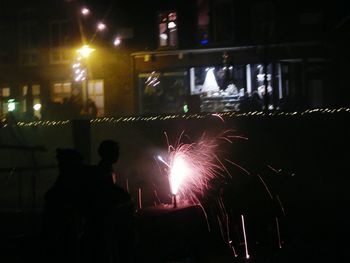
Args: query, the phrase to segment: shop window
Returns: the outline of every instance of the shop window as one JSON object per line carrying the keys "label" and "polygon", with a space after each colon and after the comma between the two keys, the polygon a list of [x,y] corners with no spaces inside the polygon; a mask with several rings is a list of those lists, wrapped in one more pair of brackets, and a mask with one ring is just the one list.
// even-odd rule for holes
{"label": "shop window", "polygon": [[51,100],[54,102],[59,103],[63,103],[65,99],[67,99],[71,97],[72,93],[72,86],[70,82],[57,82],[52,84]]}
{"label": "shop window", "polygon": [[[269,110],[283,108],[287,98],[289,94],[288,66],[279,63],[273,64],[268,64],[266,68],[266,73],[263,64],[247,64],[247,70],[249,67],[249,74],[247,74],[247,82],[250,82],[251,87],[248,91],[249,98],[256,97],[257,101],[259,100],[263,108],[265,108],[265,103],[267,102],[267,106]],[[265,83],[267,84],[267,88],[265,87]],[[266,90],[267,92],[267,96],[265,96]]]}
{"label": "shop window", "polygon": [[[251,92],[248,96],[255,97],[256,97],[256,101],[263,107],[265,97],[266,89],[268,94],[267,96],[268,104],[269,109],[273,109],[273,103],[272,70],[272,64],[268,64],[267,67],[267,72],[265,73],[264,65],[262,64],[252,64],[251,67],[251,78],[252,88]],[[267,84],[267,89],[265,86],[265,81]]]}
{"label": "shop window", "polygon": [[159,29],[159,46],[162,47],[175,47],[178,45],[177,18],[177,13],[173,11],[171,12],[164,12],[160,13],[158,17],[159,17],[158,25]]}
{"label": "shop window", "polygon": [[201,105],[201,111],[205,112],[238,110],[240,101],[240,99],[244,96],[246,87],[245,76],[245,69],[243,65],[229,65],[231,66],[209,67],[190,68],[191,90],[191,95],[197,95],[200,97]]}
{"label": "shop window", "polygon": [[103,116],[104,114],[104,81],[102,80],[89,80],[88,83],[88,96],[95,104],[97,108],[97,116]]}
{"label": "shop window", "polygon": [[140,110],[142,114],[150,114],[173,113],[179,113],[184,112],[185,101],[187,96],[189,94],[187,82],[187,71],[180,71],[178,72],[163,72],[165,73],[154,72],[146,74],[140,74],[139,77],[140,101]]}

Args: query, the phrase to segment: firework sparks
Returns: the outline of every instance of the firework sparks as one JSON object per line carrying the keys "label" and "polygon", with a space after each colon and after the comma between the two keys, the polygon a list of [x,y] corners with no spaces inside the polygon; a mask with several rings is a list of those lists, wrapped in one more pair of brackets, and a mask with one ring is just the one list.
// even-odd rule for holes
{"label": "firework sparks", "polygon": [[244,236],[244,240],[245,248],[246,259],[249,259],[250,257],[248,250],[247,235],[246,236],[245,222],[243,214],[242,216],[241,214],[242,226]]}
{"label": "firework sparks", "polygon": [[276,226],[277,230],[278,244],[279,248],[282,248],[282,244],[281,240],[280,231],[278,217],[276,217]]}
{"label": "firework sparks", "polygon": [[228,172],[223,164],[218,158],[217,154],[220,144],[217,140],[221,140],[225,142],[230,141],[227,136],[220,136],[213,138],[208,138],[208,136],[203,135],[198,142],[185,144],[186,143],[179,143],[183,134],[181,134],[180,138],[175,146],[169,146],[168,150],[169,152],[169,162],[165,161],[161,156],[157,156],[157,159],[169,168],[168,174],[171,191],[173,195],[177,196],[181,199],[196,199],[196,193],[202,193],[209,188],[210,184],[209,182],[214,178],[221,175],[228,174]]}
{"label": "firework sparks", "polygon": [[222,116],[221,115],[216,113],[217,114],[213,114],[211,115],[217,117],[223,122],[225,122]]}
{"label": "firework sparks", "polygon": [[139,209],[142,209],[142,189],[140,188],[138,188],[138,197]]}
{"label": "firework sparks", "polygon": [[[231,160],[225,158],[224,144],[231,144],[235,140],[248,140],[247,137],[232,134],[232,130],[227,130],[215,136],[208,136],[208,134],[203,134],[196,142],[188,143],[183,143],[182,141],[191,141],[191,139],[182,132],[180,136],[176,141],[174,145],[170,144],[166,132],[165,134],[168,145],[168,154],[162,156],[158,155],[155,159],[165,165],[165,169],[169,182],[172,200],[175,209],[179,203],[179,209],[184,203],[193,203],[201,205],[202,197],[211,192],[210,190],[216,190],[217,182],[224,181],[232,176],[225,165],[234,166],[239,169],[239,171],[248,176],[253,176],[257,178],[259,183],[263,185],[271,201],[274,201],[274,196],[267,184],[261,175],[257,173],[252,173],[246,168]],[[224,242],[232,251],[234,259],[239,256],[235,248],[231,233],[232,220],[230,220],[229,212],[226,208],[223,200],[223,196],[219,195],[217,200],[217,204],[219,211],[214,220],[216,219]],[[244,256],[247,260],[251,258],[248,247],[248,239],[245,218],[241,213],[241,224],[244,241]],[[282,248],[283,241],[281,239],[279,219],[276,215],[275,221],[278,243],[278,247]],[[284,216],[285,212],[282,203],[278,195],[276,197]],[[277,173],[281,172],[268,164],[268,168],[274,172]],[[209,222],[204,207],[203,209],[207,219],[208,229],[210,230]],[[221,183],[220,190],[224,189]]]}

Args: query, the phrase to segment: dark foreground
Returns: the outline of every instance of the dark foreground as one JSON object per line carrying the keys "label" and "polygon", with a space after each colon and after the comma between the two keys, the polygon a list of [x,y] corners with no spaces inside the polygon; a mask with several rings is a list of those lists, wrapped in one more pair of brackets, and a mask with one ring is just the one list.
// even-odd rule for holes
{"label": "dark foreground", "polygon": [[[339,202],[339,210],[331,203],[321,202],[316,207],[315,203],[307,207],[303,203],[304,209],[298,208],[298,213],[290,216],[288,220],[281,222],[281,248],[278,248],[278,238],[267,235],[265,240],[255,244],[249,238],[249,230],[247,229],[250,259],[246,259],[244,242],[238,242],[234,240],[234,247],[237,257],[234,256],[233,250],[229,248],[214,228],[209,234],[201,209],[195,208],[166,211],[156,208],[145,209],[137,214],[137,237],[138,243],[134,251],[136,262],[233,262],[279,262],[283,263],[292,262],[346,262],[347,238],[349,233],[346,218],[339,214],[343,205]],[[1,213],[1,247],[0,262],[6,263],[35,262],[40,262],[43,247],[40,239],[41,215],[37,212],[25,213],[18,212],[14,213]]]}
{"label": "dark foreground", "polygon": [[[272,179],[268,181],[275,198],[278,194],[283,203],[284,213],[269,210],[266,201],[270,199],[256,176],[250,181],[232,166],[233,181],[226,185],[222,196],[229,216],[229,235],[238,257],[234,257],[233,249],[229,248],[226,230],[224,216],[216,211],[217,198],[213,198],[214,202],[205,204],[211,226],[211,232],[207,234],[201,213],[190,210],[169,210],[150,208],[139,211],[137,215],[137,231],[138,243],[134,251],[136,262],[256,262],[260,263],[269,262],[283,263],[296,262],[347,262],[349,229],[349,221],[348,211],[350,197],[349,156],[349,114],[344,114],[314,115],[310,116],[266,119],[262,118],[227,121],[223,124],[219,120],[166,122],[134,124],[124,124],[116,127],[106,126],[96,126],[97,134],[104,134],[107,130],[114,134],[119,130],[118,138],[130,138],[122,135],[130,133],[131,129],[143,131],[142,135],[153,144],[162,145],[163,131],[173,131],[177,126],[180,131],[185,127],[190,131],[206,131],[210,128],[225,124],[225,129],[238,129],[242,135],[250,138],[242,144],[236,143],[231,148],[232,159],[250,169],[255,174]],[[40,240],[41,220],[41,210],[26,210],[26,212],[1,212],[0,217],[0,263],[25,262],[39,262],[43,247]],[[240,219],[241,214],[245,214],[250,259],[245,259],[245,247]],[[121,144],[133,154],[130,159],[134,161],[136,152],[141,150],[140,144],[126,139]],[[263,172],[263,167],[267,164],[284,169],[284,173]],[[280,233],[280,249],[275,220],[276,215],[279,219]],[[132,166],[151,173],[142,166]],[[152,207],[151,203],[145,207]]]}

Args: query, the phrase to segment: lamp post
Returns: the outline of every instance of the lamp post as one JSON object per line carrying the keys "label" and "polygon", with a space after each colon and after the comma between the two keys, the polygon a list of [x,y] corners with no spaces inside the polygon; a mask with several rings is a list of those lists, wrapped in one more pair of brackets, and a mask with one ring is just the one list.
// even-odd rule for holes
{"label": "lamp post", "polygon": [[[83,104],[85,105],[87,101],[88,97],[88,69],[87,60],[90,55],[96,49],[91,48],[87,45],[83,45],[82,47],[77,50],[79,56],[77,59],[79,62],[73,65],[76,65],[76,75],[77,75],[75,79],[77,81],[82,81],[82,96]],[[85,63],[84,67],[81,69],[80,67],[81,63]]]}

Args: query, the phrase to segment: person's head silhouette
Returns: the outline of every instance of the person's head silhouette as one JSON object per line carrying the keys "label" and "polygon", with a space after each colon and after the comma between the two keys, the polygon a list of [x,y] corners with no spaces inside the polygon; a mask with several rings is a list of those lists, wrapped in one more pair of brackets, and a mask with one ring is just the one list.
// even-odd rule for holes
{"label": "person's head silhouette", "polygon": [[98,153],[101,158],[101,160],[102,162],[112,164],[117,162],[119,158],[119,145],[116,141],[112,140],[105,140],[101,142],[98,149]]}
{"label": "person's head silhouette", "polygon": [[82,155],[77,151],[73,149],[67,148],[61,149],[63,148],[57,148],[56,151],[56,156],[58,163],[59,170],[62,171],[71,170],[75,168],[80,165],[82,165],[83,159]]}

